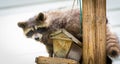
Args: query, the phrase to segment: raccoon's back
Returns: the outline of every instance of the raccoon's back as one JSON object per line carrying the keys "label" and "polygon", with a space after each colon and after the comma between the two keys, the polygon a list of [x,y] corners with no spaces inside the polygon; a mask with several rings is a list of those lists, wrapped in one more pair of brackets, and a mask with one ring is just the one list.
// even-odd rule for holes
{"label": "raccoon's back", "polygon": [[81,40],[83,39],[81,39],[82,37],[80,31],[82,31],[79,17],[80,16],[79,9],[75,9],[71,10],[63,11],[62,12],[59,16],[54,16],[56,17],[52,20],[51,21],[51,25],[49,26],[51,31],[55,31],[61,29],[65,29],[77,38]]}

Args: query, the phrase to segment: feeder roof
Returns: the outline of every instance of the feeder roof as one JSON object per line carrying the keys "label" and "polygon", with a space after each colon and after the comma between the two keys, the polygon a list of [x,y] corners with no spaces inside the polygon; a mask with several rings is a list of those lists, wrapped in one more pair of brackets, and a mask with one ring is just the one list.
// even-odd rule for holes
{"label": "feeder roof", "polygon": [[[82,43],[76,38],[74,36],[64,29],[61,29],[51,34],[51,37],[54,38],[58,35],[62,33],[66,35],[66,36],[63,37],[67,39],[65,40],[71,40],[75,42],[73,43],[79,44],[77,45],[82,46]],[[62,39],[61,37],[60,39]],[[58,37],[57,36],[57,38],[58,38]]]}

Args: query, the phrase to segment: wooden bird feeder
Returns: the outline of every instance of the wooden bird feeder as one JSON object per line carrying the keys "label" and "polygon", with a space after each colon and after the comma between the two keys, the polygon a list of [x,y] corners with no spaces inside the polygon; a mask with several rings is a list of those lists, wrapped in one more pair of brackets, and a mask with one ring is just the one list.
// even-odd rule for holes
{"label": "wooden bird feeder", "polygon": [[82,47],[81,49],[82,45],[81,42],[68,32],[64,29],[61,29],[51,34],[51,38],[53,41],[54,53],[54,57],[53,58],[49,57],[41,57],[41,56],[36,58],[36,63],[39,64],[79,64],[79,62],[77,62],[81,59],[81,55]]}
{"label": "wooden bird feeder", "polygon": [[[59,30],[51,34],[51,39],[53,39],[53,41],[54,53],[55,57],[69,58],[78,60],[76,59],[78,58],[77,55],[79,55],[79,60],[81,57],[80,58],[81,52],[81,46],[82,46],[81,42],[68,32],[64,29],[60,29],[62,30]],[[70,50],[75,50],[74,53],[77,53],[72,56],[71,54],[74,52]]]}

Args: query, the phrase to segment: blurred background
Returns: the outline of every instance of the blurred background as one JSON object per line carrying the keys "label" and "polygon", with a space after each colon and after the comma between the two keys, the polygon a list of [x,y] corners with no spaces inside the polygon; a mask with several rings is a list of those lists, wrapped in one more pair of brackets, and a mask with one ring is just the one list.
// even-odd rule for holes
{"label": "blurred background", "polygon": [[[22,29],[17,26],[17,24],[19,21],[23,21],[29,19],[31,17],[32,17],[42,11],[45,11],[50,10],[63,8],[67,7],[71,7],[72,9],[73,0],[0,0],[0,64],[35,64],[35,57],[42,56],[48,56],[48,53],[47,55],[45,47],[44,45],[39,43],[39,42],[34,41],[33,39],[29,39],[25,37],[22,31]],[[107,15],[109,22],[111,25],[112,31],[116,32],[120,37],[120,20],[119,22],[120,16],[120,0],[107,0]]]}

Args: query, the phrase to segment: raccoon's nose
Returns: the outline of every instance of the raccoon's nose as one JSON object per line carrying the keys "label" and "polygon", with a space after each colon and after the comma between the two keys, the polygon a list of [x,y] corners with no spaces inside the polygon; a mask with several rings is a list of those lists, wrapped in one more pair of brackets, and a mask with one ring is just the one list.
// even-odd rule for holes
{"label": "raccoon's nose", "polygon": [[40,37],[35,37],[35,41],[36,39],[38,42],[39,38]]}

